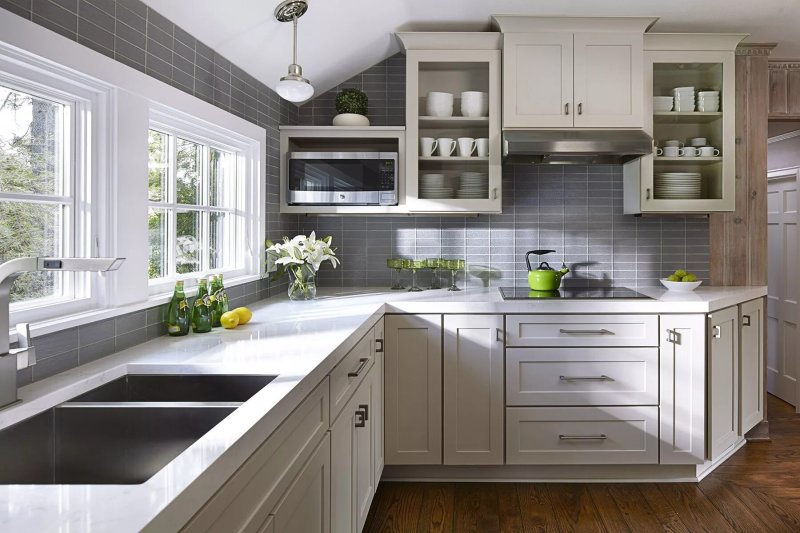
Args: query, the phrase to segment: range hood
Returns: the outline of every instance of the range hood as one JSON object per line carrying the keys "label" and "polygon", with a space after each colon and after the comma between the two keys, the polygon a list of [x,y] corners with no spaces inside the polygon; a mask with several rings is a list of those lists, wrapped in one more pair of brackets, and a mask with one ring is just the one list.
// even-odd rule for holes
{"label": "range hood", "polygon": [[504,154],[506,161],[516,164],[621,164],[653,152],[653,139],[641,130],[507,130],[504,133]]}

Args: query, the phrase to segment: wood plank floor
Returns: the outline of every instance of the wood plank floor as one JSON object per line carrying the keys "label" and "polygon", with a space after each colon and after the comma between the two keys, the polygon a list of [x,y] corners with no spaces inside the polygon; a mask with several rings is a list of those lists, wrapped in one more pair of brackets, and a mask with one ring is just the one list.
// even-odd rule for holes
{"label": "wood plank floor", "polygon": [[768,409],[772,441],[749,443],[699,484],[574,484],[478,483],[380,483],[364,531],[371,533],[529,533],[541,531],[629,532],[634,533],[657,531],[684,532],[800,532],[800,418],[791,406],[770,395]]}

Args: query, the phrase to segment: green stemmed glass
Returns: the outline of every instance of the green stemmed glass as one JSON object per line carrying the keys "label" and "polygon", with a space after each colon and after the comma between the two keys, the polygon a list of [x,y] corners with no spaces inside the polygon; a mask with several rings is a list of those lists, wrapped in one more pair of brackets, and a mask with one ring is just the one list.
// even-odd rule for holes
{"label": "green stemmed glass", "polygon": [[441,289],[441,285],[438,278],[436,270],[443,267],[443,260],[439,258],[429,258],[425,260],[426,268],[431,269],[431,289]]}
{"label": "green stemmed glass", "polygon": [[462,291],[456,284],[456,280],[457,272],[465,269],[465,260],[461,259],[454,259],[452,260],[446,260],[446,268],[450,271],[451,275],[451,285],[448,289],[448,291]]}
{"label": "green stemmed glass", "polygon": [[417,279],[416,275],[418,270],[421,269],[426,268],[426,260],[405,260],[404,263],[404,268],[410,269],[412,272],[412,286],[407,290],[410,292],[420,292],[424,290],[417,285]]}
{"label": "green stemmed glass", "polygon": [[401,290],[405,289],[401,282],[400,278],[402,270],[404,266],[404,260],[400,258],[388,258],[387,261],[387,267],[394,270],[397,273],[396,280],[393,284],[390,289],[393,290]]}

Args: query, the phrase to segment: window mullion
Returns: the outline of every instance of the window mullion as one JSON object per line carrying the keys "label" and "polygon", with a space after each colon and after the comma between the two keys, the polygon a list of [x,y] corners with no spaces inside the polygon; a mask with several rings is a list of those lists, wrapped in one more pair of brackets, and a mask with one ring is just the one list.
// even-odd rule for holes
{"label": "window mullion", "polygon": [[177,236],[177,143],[175,135],[169,133],[168,168],[168,198],[173,207],[168,210],[168,228],[166,238],[168,246],[169,252],[168,256],[169,260],[167,275],[168,279],[174,279],[177,275],[177,252],[176,248]]}

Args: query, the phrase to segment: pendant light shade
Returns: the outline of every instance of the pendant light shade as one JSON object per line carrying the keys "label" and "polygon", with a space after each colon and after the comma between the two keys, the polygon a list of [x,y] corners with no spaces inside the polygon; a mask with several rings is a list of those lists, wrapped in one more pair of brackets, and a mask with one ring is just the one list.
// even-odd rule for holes
{"label": "pendant light shade", "polygon": [[280,96],[288,101],[297,103],[306,101],[314,95],[314,89],[309,80],[303,77],[302,68],[297,62],[297,19],[305,13],[308,7],[306,0],[285,0],[275,9],[275,17],[279,22],[293,22],[293,61],[288,68],[288,74],[280,79],[276,87],[276,91]]}

